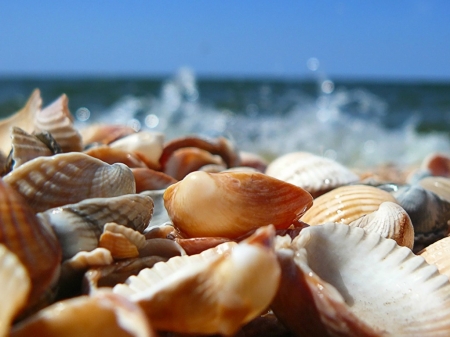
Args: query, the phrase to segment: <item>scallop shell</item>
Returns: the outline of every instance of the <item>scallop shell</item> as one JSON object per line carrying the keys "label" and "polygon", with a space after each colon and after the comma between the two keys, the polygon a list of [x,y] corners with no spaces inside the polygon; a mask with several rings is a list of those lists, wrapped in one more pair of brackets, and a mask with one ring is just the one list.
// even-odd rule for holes
{"label": "scallop shell", "polygon": [[317,225],[329,222],[335,222],[348,224],[357,219],[378,209],[381,203],[388,201],[396,203],[395,198],[389,193],[378,188],[364,185],[352,185],[337,188],[315,199],[314,204],[302,217],[302,221],[310,225]]}
{"label": "scallop shell", "polygon": [[34,129],[34,120],[37,113],[41,109],[42,101],[39,90],[35,89],[28,100],[25,106],[19,111],[14,114],[8,118],[0,121],[0,149],[3,153],[7,154],[10,152],[11,146],[10,129],[14,126],[19,127],[27,132],[32,132]]}
{"label": "scallop shell", "polygon": [[299,219],[312,203],[312,198],[309,193],[298,187],[258,172],[235,172],[209,173],[197,171],[190,174],[183,180],[173,185],[169,186],[164,194],[164,203],[169,215],[175,226],[190,237],[222,237],[235,238],[259,227],[272,224],[278,229],[283,229],[288,227]]}
{"label": "scallop shell", "polygon": [[141,232],[147,227],[152,216],[153,206],[153,202],[151,198],[140,194],[125,194],[127,195],[109,198],[97,198],[87,199],[76,204],[71,204],[48,210],[38,214],[39,220],[52,228],[57,236],[63,249],[63,258],[66,259],[71,257],[80,251],[84,250],[89,251],[95,249],[98,245],[98,241],[107,223],[114,222],[120,225],[134,229]]}
{"label": "scallop shell", "polygon": [[432,192],[438,196],[442,199],[448,202],[450,202],[450,178],[442,177],[425,177],[418,182],[419,185],[429,191]]}
{"label": "scallop shell", "polygon": [[19,192],[36,212],[41,212],[51,208],[78,202],[87,198],[104,197],[111,197],[135,192],[135,184],[134,177],[130,169],[122,164],[110,165],[82,153],[59,154],[49,157],[40,157],[29,161],[5,176],[2,179]]}
{"label": "scallop shell", "polygon": [[28,304],[30,308],[38,303],[42,296],[46,294],[59,278],[61,255],[61,248],[55,236],[50,230],[39,223],[34,213],[19,194],[7,184],[0,180],[0,243],[4,244],[12,253],[16,254],[18,258],[27,270],[32,283],[32,288]]}
{"label": "scallop shell", "polygon": [[36,315],[14,327],[10,336],[16,337],[27,336],[37,336],[60,337],[58,336],[75,337],[82,336],[89,337],[108,336],[112,337],[131,336],[142,337],[157,336],[150,326],[141,309],[123,297],[109,292],[98,292],[92,296],[82,296],[67,300],[58,302],[42,310]]}
{"label": "scallop shell", "polygon": [[12,151],[13,169],[19,167],[24,163],[41,156],[50,156],[54,154],[51,149],[38,138],[36,136],[32,135],[17,127],[13,127],[11,131],[12,147]]}
{"label": "scallop shell", "polygon": [[173,184],[177,182],[177,180],[162,172],[157,171],[147,168],[131,168],[136,182],[136,193],[140,193],[144,191],[151,190],[157,190],[164,189]]}
{"label": "scallop shell", "polygon": [[414,251],[419,251],[428,245],[448,235],[449,229],[448,220],[450,220],[450,203],[443,200],[433,193],[417,185],[403,186],[398,191],[393,193],[400,205],[406,210],[410,217],[414,227],[415,237]]}
{"label": "scallop shell", "polygon": [[266,309],[276,292],[278,286],[280,270],[272,246],[274,227],[267,227],[261,229],[252,237],[229,250],[230,244],[226,243],[226,252],[216,253],[223,249],[222,245],[198,255],[171,259],[165,263],[158,263],[151,269],[145,269],[135,277],[130,277],[124,285],[118,285],[113,288],[114,292],[124,295],[141,306],[156,329],[185,333],[216,334],[232,335],[243,325],[260,314]]}
{"label": "scallop shell", "polygon": [[348,224],[351,226],[363,228],[368,231],[374,232],[379,234],[383,237],[392,239],[396,241],[398,245],[407,247],[412,249],[414,244],[414,228],[407,212],[402,207],[395,203],[391,202],[383,202],[377,211],[368,214]]}
{"label": "scallop shell", "polygon": [[50,133],[60,146],[63,152],[81,151],[83,147],[81,136],[74,126],[72,117],[68,107],[68,98],[64,93],[54,102],[37,113],[35,121],[35,132],[41,132],[46,131]]}
{"label": "scallop shell", "polygon": [[419,254],[430,264],[436,265],[440,273],[450,278],[450,237],[445,237],[428,246],[423,250]]}
{"label": "scallop shell", "polygon": [[296,152],[287,154],[276,159],[268,165],[266,172],[268,175],[303,188],[309,192],[313,197],[317,197],[332,189],[358,181],[359,177],[354,173],[339,163],[330,159],[305,152]]}
{"label": "scallop shell", "polygon": [[393,240],[383,238],[376,233],[370,233],[359,228],[338,224],[328,224],[320,226],[315,226],[304,229],[292,244],[296,251],[280,250],[279,259],[282,266],[282,279],[277,296],[273,302],[272,308],[277,317],[299,335],[370,336],[448,336],[450,332],[450,284],[447,277],[438,273],[437,268],[426,263],[423,258],[415,255],[407,248],[398,246]]}
{"label": "scallop shell", "polygon": [[0,282],[1,286],[0,291],[0,296],[3,304],[0,304],[0,336],[6,336],[11,323],[18,312],[24,307],[31,288],[31,281],[25,268],[14,253],[10,252],[3,244],[0,244]]}

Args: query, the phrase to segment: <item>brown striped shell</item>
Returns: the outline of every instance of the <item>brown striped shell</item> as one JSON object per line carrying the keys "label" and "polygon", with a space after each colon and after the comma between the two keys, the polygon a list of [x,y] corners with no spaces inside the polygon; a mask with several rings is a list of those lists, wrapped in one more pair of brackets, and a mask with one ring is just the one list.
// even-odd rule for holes
{"label": "brown striped shell", "polygon": [[130,169],[123,164],[116,164],[110,165],[99,160],[82,153],[73,152],[65,154],[58,154],[51,157],[40,157],[27,162],[4,177],[4,181],[18,191],[26,200],[35,212],[41,212],[51,208],[78,202],[87,198],[102,197],[111,197],[135,192],[135,184],[134,177]]}
{"label": "brown striped shell", "polygon": [[312,204],[312,198],[309,193],[298,187],[258,172],[233,172],[209,173],[197,171],[190,174],[181,181],[168,187],[164,195],[164,203],[169,215],[175,226],[190,237],[205,237],[209,236],[235,238],[259,227],[272,224],[278,229],[285,229],[298,220]]}
{"label": "brown striped shell", "polygon": [[378,188],[364,185],[351,185],[337,188],[315,199],[314,204],[304,215],[301,220],[310,225],[318,225],[330,222],[334,222],[348,224],[357,219],[378,209],[381,203],[388,201],[396,203],[396,199],[389,193]]}

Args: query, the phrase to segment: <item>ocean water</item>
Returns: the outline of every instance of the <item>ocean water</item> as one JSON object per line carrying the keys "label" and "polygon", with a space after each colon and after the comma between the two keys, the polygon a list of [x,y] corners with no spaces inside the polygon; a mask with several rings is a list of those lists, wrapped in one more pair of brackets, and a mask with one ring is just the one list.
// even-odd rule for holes
{"label": "ocean water", "polygon": [[450,153],[450,83],[440,83],[353,81],[339,81],[324,77],[304,79],[221,79],[196,78],[192,70],[185,68],[166,78],[30,78],[0,79],[0,117],[8,116],[22,107],[34,88],[40,88],[45,107],[63,93],[69,96],[69,107],[76,120],[77,126],[81,128],[92,123],[128,124],[138,130],[152,130],[165,133],[167,140],[190,134],[197,134],[210,137],[224,136],[233,140],[241,150],[259,153],[270,160],[282,154],[293,151],[307,151],[334,159],[346,165],[365,168],[386,163],[408,166],[419,163],[428,154],[434,152]]}

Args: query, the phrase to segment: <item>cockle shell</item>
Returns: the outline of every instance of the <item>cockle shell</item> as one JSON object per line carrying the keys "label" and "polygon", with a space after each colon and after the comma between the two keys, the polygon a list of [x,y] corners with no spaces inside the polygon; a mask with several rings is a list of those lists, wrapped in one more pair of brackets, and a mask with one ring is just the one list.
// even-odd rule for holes
{"label": "cockle shell", "polygon": [[378,233],[383,237],[392,239],[396,241],[398,245],[407,247],[412,249],[414,244],[414,228],[407,212],[398,204],[391,202],[382,202],[380,205],[378,210],[368,214],[350,223],[349,226],[359,227],[372,232]]}
{"label": "cockle shell", "polygon": [[433,176],[431,177],[426,177],[422,179],[418,182],[419,185],[429,191],[432,192],[438,196],[442,199],[448,202],[450,202],[450,178]]}
{"label": "cockle shell", "polygon": [[358,176],[347,168],[339,163],[330,159],[305,152],[294,152],[282,156],[276,159],[267,166],[266,173],[268,175],[303,188],[309,192],[313,197],[317,197],[328,191],[341,186],[353,183],[359,180]]}
{"label": "cockle shell", "polygon": [[378,188],[364,185],[351,185],[337,188],[315,199],[314,204],[302,217],[302,221],[310,225],[317,225],[329,222],[335,222],[348,224],[357,219],[378,209],[381,203],[388,201],[396,203],[395,198],[389,193]]}
{"label": "cockle shell", "polygon": [[116,164],[110,165],[99,160],[82,153],[71,152],[66,154],[59,154],[49,157],[40,157],[29,161],[5,176],[2,179],[19,192],[36,212],[41,212],[51,208],[78,202],[87,198],[104,197],[111,197],[135,192],[135,181],[131,170],[123,164]]}
{"label": "cockle shell", "polygon": [[81,151],[83,147],[82,142],[81,135],[75,127],[73,123],[73,118],[68,107],[68,97],[63,93],[58,99],[48,106],[47,106],[36,114],[34,132],[41,132],[46,131],[50,133],[60,146],[63,152]]}
{"label": "cockle shell", "polygon": [[450,278],[450,237],[446,237],[439,240],[428,246],[422,250],[419,254],[421,256],[430,264],[436,265],[440,273]]}
{"label": "cockle shell", "polygon": [[440,198],[433,193],[417,185],[402,186],[399,190],[393,193],[398,202],[408,213],[414,226],[415,238],[414,251],[419,251],[428,245],[444,237],[449,233],[450,207],[450,203]]}
{"label": "cockle shell", "polygon": [[10,152],[11,146],[10,129],[14,126],[19,127],[27,132],[32,132],[34,129],[34,123],[35,117],[38,111],[40,111],[42,105],[42,101],[39,90],[35,89],[28,100],[25,106],[19,111],[14,114],[8,118],[0,121],[0,149],[3,153],[7,154]]}
{"label": "cockle shell", "polygon": [[140,308],[123,297],[107,291],[96,292],[93,296],[82,296],[63,301],[58,302],[42,310],[34,316],[29,319],[18,324],[12,331],[11,336],[17,337],[26,336],[38,336],[57,337],[61,336],[74,337],[82,336],[89,337],[107,336],[114,337],[130,336],[141,337],[157,336],[150,326],[148,321]]}
{"label": "cockle shell", "polygon": [[298,187],[258,172],[235,172],[209,173],[197,171],[190,174],[181,181],[168,187],[164,195],[164,203],[169,215],[175,226],[190,237],[205,237],[209,236],[235,238],[259,227],[272,224],[278,229],[283,229],[288,227],[299,219],[312,203],[312,198],[309,193]]}
{"label": "cockle shell", "polygon": [[84,200],[76,204],[71,204],[56,208],[50,209],[44,212],[38,214],[39,220],[52,228],[60,241],[63,249],[63,258],[66,259],[71,257],[82,250],[88,251],[92,250],[98,246],[98,241],[107,223],[114,222],[120,225],[142,232],[148,225],[152,216],[153,208],[153,202],[150,197],[138,194],[127,194],[122,196],[107,198],[93,198]]}
{"label": "cockle shell", "polygon": [[147,168],[131,168],[132,171],[135,178],[136,186],[136,193],[140,193],[144,191],[151,190],[157,190],[164,189],[173,184],[177,182],[177,180],[170,176],[162,172],[157,171]]}
{"label": "cockle shell", "polygon": [[61,254],[61,248],[55,236],[50,229],[40,224],[31,208],[27,205],[25,201],[13,188],[1,180],[0,183],[0,243],[4,244],[12,253],[16,254],[18,258],[27,270],[32,283],[32,287],[28,304],[29,307],[36,305],[44,294],[48,292],[58,279],[60,270]]}
{"label": "cockle shell", "polygon": [[303,229],[292,245],[294,250],[279,250],[279,259],[282,269],[281,282],[278,293],[271,307],[279,319],[299,335],[308,336],[448,336],[450,332],[450,284],[447,277],[438,273],[437,268],[426,263],[424,259],[413,254],[410,249],[398,246],[393,240],[382,238],[378,233],[370,233],[362,229],[341,224],[327,224]]}
{"label": "cockle shell", "polygon": [[228,242],[198,255],[172,258],[165,263],[156,263],[152,269],[144,269],[135,277],[130,277],[124,285],[118,285],[113,288],[114,293],[122,294],[140,305],[156,329],[185,333],[216,334],[232,335],[243,325],[260,314],[266,309],[276,292],[278,286],[280,270],[272,246],[274,227],[266,227],[261,229],[253,236],[237,245],[230,246]]}
{"label": "cockle shell", "polygon": [[0,297],[2,300],[0,304],[0,337],[6,336],[12,322],[16,314],[24,307],[31,288],[31,281],[25,268],[14,253],[8,250],[5,245],[0,244]]}

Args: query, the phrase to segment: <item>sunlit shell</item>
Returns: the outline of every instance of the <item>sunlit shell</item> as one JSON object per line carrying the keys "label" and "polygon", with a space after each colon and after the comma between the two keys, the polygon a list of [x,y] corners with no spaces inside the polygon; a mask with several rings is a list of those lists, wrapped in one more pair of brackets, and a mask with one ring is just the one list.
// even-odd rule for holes
{"label": "sunlit shell", "polygon": [[54,102],[37,113],[35,121],[35,132],[41,132],[46,131],[50,133],[60,146],[63,152],[81,151],[83,147],[82,142],[81,135],[75,127],[73,123],[73,118],[68,107],[68,98],[64,93]]}
{"label": "sunlit shell", "polygon": [[279,258],[282,268],[281,284],[277,295],[271,306],[278,318],[299,335],[338,336],[448,336],[450,332],[450,284],[447,277],[438,273],[437,268],[426,263],[423,258],[413,254],[410,249],[398,246],[393,240],[382,238],[378,233],[370,233],[359,228],[338,224],[329,224],[305,228],[294,241],[295,252],[281,249]]}
{"label": "sunlit shell", "polygon": [[100,236],[99,243],[99,247],[105,248],[109,250],[111,254],[114,259],[119,259],[134,258],[139,256],[138,247],[130,241],[127,237],[120,233],[116,233],[108,231],[106,231]]}
{"label": "sunlit shell", "polygon": [[427,190],[432,192],[434,193],[442,199],[447,200],[445,201],[450,202],[450,178],[442,177],[436,177],[432,176],[434,177],[426,177],[422,179],[418,182],[418,184]]}
{"label": "sunlit shell", "polygon": [[140,193],[144,191],[151,190],[157,190],[164,189],[173,184],[177,182],[177,180],[162,172],[157,171],[147,168],[131,168],[132,171],[135,178],[136,184],[136,193]]}
{"label": "sunlit shell", "polygon": [[226,138],[221,137],[214,139],[201,138],[197,136],[188,136],[186,137],[178,138],[171,141],[165,145],[160,160],[161,167],[164,172],[166,165],[166,163],[176,150],[188,147],[195,147],[209,152],[212,154],[220,155],[228,167],[238,166],[240,163],[240,159],[239,154],[235,148],[234,144]]}
{"label": "sunlit shell", "polygon": [[0,298],[2,299],[0,305],[0,337],[6,336],[12,322],[16,314],[24,307],[31,288],[31,281],[25,268],[19,260],[16,255],[11,252],[2,244],[0,244]]}
{"label": "sunlit shell", "polygon": [[14,114],[8,118],[4,119],[0,121],[0,149],[4,154],[8,154],[10,152],[11,146],[10,129],[14,126],[19,127],[27,132],[32,132],[34,129],[34,122],[36,114],[40,110],[42,105],[42,101],[39,90],[35,89],[28,100],[25,106],[19,111]]}
{"label": "sunlit shell", "polygon": [[111,197],[135,192],[135,181],[131,170],[123,164],[110,165],[82,153],[59,154],[49,157],[40,157],[27,162],[4,177],[2,179],[19,192],[36,212],[41,212],[51,208],[78,202],[87,198],[104,197]]}
{"label": "sunlit shell", "polygon": [[76,204],[71,204],[48,210],[38,214],[40,221],[52,227],[60,242],[63,250],[63,258],[66,259],[71,257],[82,250],[88,251],[92,250],[98,246],[98,240],[103,231],[106,224],[110,222],[114,222],[122,226],[129,227],[140,232],[142,232],[148,225],[152,216],[153,206],[153,202],[151,198],[140,194],[127,194],[122,196],[107,198],[93,198],[84,200]]}
{"label": "sunlit shell", "polygon": [[83,152],[88,155],[103,161],[109,164],[122,163],[126,165],[130,168],[147,168],[146,164],[136,156],[133,154],[120,149],[114,149],[106,145],[100,145],[102,146],[93,147]]}
{"label": "sunlit shell", "polygon": [[119,295],[104,291],[105,292],[98,292],[92,296],[82,296],[67,300],[58,302],[42,310],[37,314],[29,319],[15,326],[10,336],[18,337],[23,336],[40,336],[57,337],[61,336],[74,337],[82,336],[91,337],[105,336],[114,337],[131,336],[142,337],[157,336],[150,327],[148,321],[140,308],[125,298]]}
{"label": "sunlit shell", "polygon": [[329,222],[334,222],[348,224],[357,219],[378,209],[381,203],[388,201],[396,203],[395,198],[389,193],[378,188],[364,185],[352,185],[337,188],[315,199],[314,204],[304,215],[301,220],[310,225],[317,225]]}
{"label": "sunlit shell", "polygon": [[24,163],[40,156],[50,156],[54,154],[51,149],[38,138],[34,135],[32,135],[17,127],[13,127],[11,131],[12,147],[12,152],[11,156],[13,161],[13,169],[19,167]]}
{"label": "sunlit shell", "polygon": [[445,238],[441,239],[423,249],[419,254],[430,264],[436,265],[440,273],[450,278],[450,236]]}
{"label": "sunlit shell", "polygon": [[141,131],[140,132],[128,135],[111,143],[110,147],[120,149],[126,152],[133,153],[137,153],[141,159],[143,159],[147,166],[151,168],[159,168],[159,159],[163,151],[164,141],[164,134],[159,132]]}
{"label": "sunlit shell", "polygon": [[209,236],[235,238],[261,226],[272,224],[278,229],[286,228],[299,219],[312,203],[312,198],[309,193],[298,187],[258,172],[242,172],[208,173],[199,171],[190,174],[183,180],[168,187],[164,195],[164,200],[167,211],[175,226],[190,237],[205,237]]}
{"label": "sunlit shell", "polygon": [[50,229],[43,226],[39,223],[34,213],[19,194],[7,184],[0,180],[0,243],[4,244],[12,253],[16,254],[19,259],[26,269],[32,282],[32,288],[28,305],[31,306],[35,305],[45,293],[49,291],[59,277],[61,256],[61,248],[54,234],[50,232]]}
{"label": "sunlit shell", "polygon": [[407,247],[412,249],[414,244],[414,228],[407,212],[398,204],[391,202],[382,202],[378,210],[368,214],[348,224],[351,226],[363,228],[368,231],[374,232],[379,234],[383,237],[392,239],[396,241],[398,245]]}
{"label": "sunlit shell", "polygon": [[312,194],[314,198],[324,193],[337,187],[353,183],[359,180],[359,177],[354,173],[339,163],[330,159],[305,152],[294,152],[282,156],[276,159],[268,165],[266,172],[268,175],[303,188]]}
{"label": "sunlit shell", "polygon": [[410,217],[414,227],[415,237],[414,251],[418,251],[430,244],[446,236],[449,232],[448,220],[450,220],[450,203],[440,198],[433,193],[417,185],[405,186],[393,193],[399,204],[406,210]]}
{"label": "sunlit shell", "polygon": [[[261,314],[267,307],[275,294],[278,285],[280,270],[272,246],[274,231],[273,227],[267,227],[262,229],[246,241],[234,246],[230,252],[230,243],[224,244],[198,255],[171,258],[167,263],[158,263],[151,269],[145,269],[136,277],[130,277],[125,284],[114,287],[113,291],[124,295],[141,306],[156,329],[185,333],[219,334],[233,335],[242,325]],[[223,245],[226,245],[226,251],[220,254]]]}
{"label": "sunlit shell", "polygon": [[205,150],[200,149],[191,147],[186,147],[174,151],[167,161],[165,165],[164,172],[170,176],[174,177],[177,181],[183,179],[186,175],[190,173],[198,170],[202,167],[210,164],[219,165],[224,164],[220,156],[214,155],[209,152]]}

